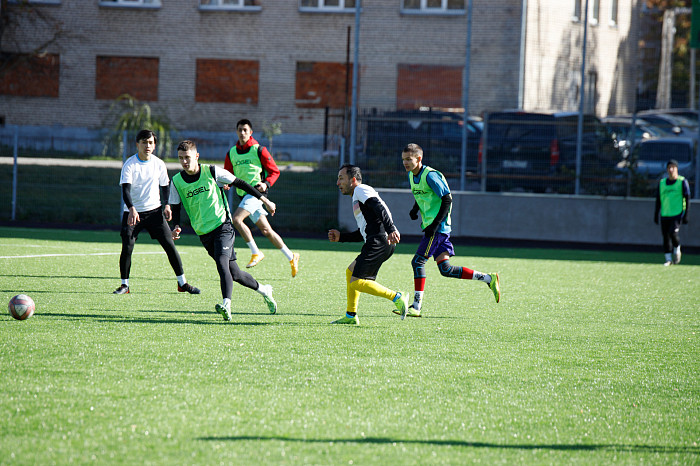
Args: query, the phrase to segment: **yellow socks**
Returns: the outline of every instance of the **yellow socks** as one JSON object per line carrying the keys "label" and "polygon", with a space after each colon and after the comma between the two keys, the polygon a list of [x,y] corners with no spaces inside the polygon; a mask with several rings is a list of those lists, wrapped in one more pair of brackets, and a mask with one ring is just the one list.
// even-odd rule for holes
{"label": "yellow socks", "polygon": [[347,308],[346,312],[351,315],[357,312],[358,304],[359,302],[360,292],[355,289],[351,284],[352,272],[348,269],[346,269],[347,295]]}
{"label": "yellow socks", "polygon": [[358,279],[350,283],[349,287],[361,292],[388,299],[393,300],[396,295],[396,293],[373,280]]}

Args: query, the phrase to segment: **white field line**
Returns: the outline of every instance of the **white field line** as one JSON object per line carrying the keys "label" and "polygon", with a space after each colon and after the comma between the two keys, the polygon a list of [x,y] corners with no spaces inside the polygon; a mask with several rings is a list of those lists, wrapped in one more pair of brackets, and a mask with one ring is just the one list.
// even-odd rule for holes
{"label": "white field line", "polygon": [[[98,256],[115,255],[119,255],[121,252],[111,252],[107,253],[97,253],[75,254],[50,254],[28,255],[6,256],[0,256],[0,259],[30,258],[53,257],[59,257],[82,256]],[[165,251],[155,252],[134,252],[131,254],[139,254],[143,255],[150,254],[165,254]]]}

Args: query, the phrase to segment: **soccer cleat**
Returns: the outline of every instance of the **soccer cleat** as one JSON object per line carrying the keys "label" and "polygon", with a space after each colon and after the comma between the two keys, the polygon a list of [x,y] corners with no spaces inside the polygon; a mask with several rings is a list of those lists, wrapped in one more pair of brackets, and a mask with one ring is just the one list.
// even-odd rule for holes
{"label": "soccer cleat", "polygon": [[673,257],[673,264],[679,264],[681,261],[681,253],[680,248],[676,251],[678,252],[674,252]]}
{"label": "soccer cleat", "polygon": [[398,312],[395,313],[400,314],[402,321],[406,317],[407,311],[409,306],[408,301],[405,295],[397,290],[397,298],[394,302]]}
{"label": "soccer cleat", "polygon": [[252,254],[250,261],[247,265],[246,268],[251,268],[255,266],[264,259],[265,255],[261,252],[258,254]]}
{"label": "soccer cleat", "polygon": [[[406,312],[406,317],[422,317],[420,309],[416,309],[412,304],[411,306],[409,306]],[[398,309],[394,309],[396,310],[391,311],[398,315],[402,314],[401,313]]]}
{"label": "soccer cleat", "polygon": [[662,265],[667,266],[673,265],[672,264],[672,262],[671,261],[667,261]]}
{"label": "soccer cleat", "polygon": [[200,294],[201,292],[199,289],[193,286],[188,283],[183,284],[182,286],[178,285],[178,292],[186,292],[192,294]]}
{"label": "soccer cleat", "polygon": [[115,294],[129,294],[130,292],[128,285],[122,284],[112,293]]}
{"label": "soccer cleat", "polygon": [[222,304],[216,304],[215,307],[216,312],[222,315],[225,322],[226,321],[231,321],[231,313],[230,308],[225,306]]}
{"label": "soccer cleat", "polygon": [[500,302],[501,294],[500,288],[499,277],[498,273],[491,273],[490,276],[491,276],[491,280],[490,284],[488,284],[489,287],[493,293],[496,301],[498,303]]}
{"label": "soccer cleat", "polygon": [[291,270],[291,274],[293,278],[297,275],[298,269],[298,265],[300,256],[297,252],[293,254],[293,258],[294,259],[290,260]]}
{"label": "soccer cleat", "polygon": [[350,317],[346,315],[346,316],[332,322],[330,323],[333,324],[344,324],[355,325],[359,325],[359,319],[356,314],[356,316]]}
{"label": "soccer cleat", "polygon": [[264,300],[268,307],[270,314],[275,314],[277,311],[277,304],[272,295],[272,290],[273,292],[272,286],[268,284],[269,285],[260,285],[264,292],[263,296]]}

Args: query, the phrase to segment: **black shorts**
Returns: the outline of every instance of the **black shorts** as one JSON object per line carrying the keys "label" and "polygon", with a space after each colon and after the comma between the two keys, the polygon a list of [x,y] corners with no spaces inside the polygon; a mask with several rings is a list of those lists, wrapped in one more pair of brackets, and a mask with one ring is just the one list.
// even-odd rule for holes
{"label": "black shorts", "polygon": [[203,235],[199,236],[201,242],[211,257],[216,260],[221,256],[225,256],[229,258],[229,260],[236,260],[236,257],[234,249],[235,231],[231,222],[227,220],[227,221],[210,232]]}
{"label": "black shorts", "polygon": [[123,239],[128,239],[134,241],[137,239],[140,232],[145,229],[150,235],[152,239],[166,238],[171,237],[171,230],[164,216],[163,209],[164,208],[160,207],[149,211],[139,212],[140,221],[136,225],[132,226],[128,225],[128,212],[124,212],[123,215],[120,234]]}
{"label": "black shorts", "polygon": [[375,235],[367,238],[362,248],[360,253],[357,257],[352,275],[358,278],[371,280],[375,280],[381,265],[393,255],[395,248],[395,244],[389,244],[386,235]]}

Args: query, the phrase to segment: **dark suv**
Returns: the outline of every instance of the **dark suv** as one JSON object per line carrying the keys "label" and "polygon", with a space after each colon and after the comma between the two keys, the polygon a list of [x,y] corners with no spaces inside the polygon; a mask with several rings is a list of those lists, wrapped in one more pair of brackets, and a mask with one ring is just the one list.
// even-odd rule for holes
{"label": "dark suv", "polygon": [[[573,193],[575,184],[578,114],[574,112],[538,112],[504,111],[487,114],[485,128],[479,153],[479,166],[486,159],[487,191],[523,191]],[[620,154],[608,129],[596,116],[584,115],[582,149],[582,168],[581,187],[583,192],[591,194],[609,194],[613,190],[608,183],[614,179],[616,163],[620,160]]]}

